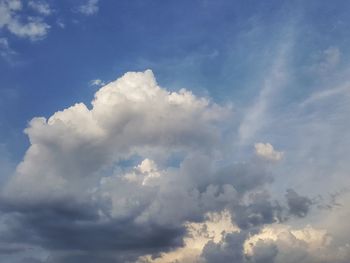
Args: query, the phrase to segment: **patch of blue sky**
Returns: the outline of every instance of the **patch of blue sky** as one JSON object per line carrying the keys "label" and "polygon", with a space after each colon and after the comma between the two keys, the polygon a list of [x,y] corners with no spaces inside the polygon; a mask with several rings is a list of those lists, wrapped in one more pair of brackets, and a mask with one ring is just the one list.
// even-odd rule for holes
{"label": "patch of blue sky", "polygon": [[[271,72],[274,61],[283,45],[291,45],[285,59],[288,81],[283,88],[283,95],[273,101],[277,110],[286,109],[285,104],[300,101],[319,87],[318,72],[310,72],[310,68],[323,64],[325,51],[333,47],[341,51],[341,59],[337,62],[344,64],[347,59],[349,38],[346,34],[346,29],[350,21],[346,11],[349,3],[337,0],[337,4],[317,1],[281,1],[100,1],[97,14],[88,16],[78,13],[77,8],[83,1],[72,4],[71,1],[48,1],[53,11],[51,15],[43,19],[50,25],[49,33],[42,40],[32,41],[16,37],[3,28],[0,34],[7,38],[16,55],[12,64],[2,59],[0,63],[2,99],[1,135],[5,144],[10,144],[11,151],[19,151],[21,156],[24,148],[14,146],[13,134],[20,138],[28,120],[35,116],[49,116],[58,109],[62,109],[79,101],[89,104],[97,87],[88,86],[90,80],[98,78],[106,82],[113,80],[125,72],[143,70],[150,67],[154,72],[161,86],[173,91],[185,87],[200,95],[208,96],[220,103],[233,102],[237,109],[249,107],[258,97],[264,81]],[[24,15],[33,15],[33,10],[23,9]],[[10,90],[15,96],[7,96],[6,90]],[[64,24],[63,28],[56,23]]]}

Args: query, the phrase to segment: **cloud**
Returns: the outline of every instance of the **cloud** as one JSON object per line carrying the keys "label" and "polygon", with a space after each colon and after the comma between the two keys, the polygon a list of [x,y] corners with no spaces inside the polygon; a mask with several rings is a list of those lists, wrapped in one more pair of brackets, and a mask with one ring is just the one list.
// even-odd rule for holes
{"label": "cloud", "polygon": [[259,263],[274,263],[276,257],[278,253],[278,249],[277,247],[272,241],[268,240],[262,240],[260,239],[254,246],[252,249],[252,262]]}
{"label": "cloud", "polygon": [[6,59],[10,60],[11,57],[17,53],[10,47],[10,46],[7,38],[0,38],[0,56]]}
{"label": "cloud", "polygon": [[285,194],[287,201],[288,205],[290,214],[295,215],[299,217],[305,217],[309,211],[310,207],[312,204],[312,202],[308,197],[302,196],[297,193],[292,189],[288,189],[286,195]]}
{"label": "cloud", "polygon": [[42,21],[42,19],[38,18],[28,18],[28,22],[24,23],[19,22],[18,20],[14,20],[10,21],[7,25],[8,30],[12,33],[20,37],[26,38],[30,38],[31,40],[35,40],[43,38],[47,34],[50,27],[49,25]]}
{"label": "cloud", "polygon": [[[11,223],[6,225],[1,235],[4,242],[19,242],[46,249],[55,262],[67,262],[89,258],[101,262],[124,262],[148,255],[155,256],[181,247],[191,224],[204,222],[208,214],[229,211],[232,224],[246,232],[256,231],[265,225],[281,221],[281,213],[285,209],[270,197],[264,186],[274,181],[269,173],[268,162],[254,159],[243,163],[220,164],[220,156],[224,155],[226,120],[232,114],[231,109],[215,104],[208,99],[195,96],[190,91],[182,89],[177,92],[170,92],[159,86],[150,70],[143,72],[130,72],[118,79],[100,88],[96,93],[91,107],[78,103],[66,109],[57,112],[47,119],[40,117],[32,119],[25,131],[31,144],[22,161],[1,192],[0,210],[11,218]],[[203,251],[208,259],[214,258],[213,254],[226,253],[223,247],[210,243]],[[225,242],[234,243],[244,238],[233,235],[227,238]],[[170,164],[175,155],[181,160],[175,166]],[[241,254],[227,255],[230,258],[241,258]]]}
{"label": "cloud", "polygon": [[106,83],[100,79],[94,79],[89,82],[90,86],[104,86]]}
{"label": "cloud", "polygon": [[[273,243],[260,243],[248,253],[246,247],[247,241],[260,233],[267,226],[285,222],[289,214],[305,218],[311,204],[308,198],[299,195],[293,190],[288,190],[286,207],[269,192],[268,187],[274,180],[271,171],[274,163],[269,161],[280,159],[282,153],[275,151],[271,144],[256,144],[256,152],[261,158],[252,158],[242,162],[223,161],[226,151],[227,118],[232,116],[231,108],[216,104],[208,98],[200,97],[185,89],[170,92],[159,86],[151,70],[140,72],[128,72],[118,79],[103,86],[96,92],[90,106],[80,103],[54,113],[49,118],[37,117],[32,119],[25,130],[30,142],[30,146],[13,174],[2,188],[0,196],[0,242],[19,248],[44,249],[52,263],[80,262],[166,262],[171,256],[189,262],[196,260],[200,262],[224,262],[228,260],[262,262],[279,258],[282,245]],[[222,215],[225,211],[228,215],[220,234],[210,232],[210,215]],[[200,241],[188,241],[191,234],[197,236]],[[184,253],[184,257],[177,257],[175,251]],[[196,249],[190,250],[191,245],[196,244]]]}
{"label": "cloud", "polygon": [[218,243],[214,243],[213,241],[209,241],[206,245],[203,250],[202,257],[205,258],[205,262],[209,263],[220,262],[230,262],[241,263],[245,262],[244,257],[245,257],[244,253],[244,249],[243,249],[247,234],[243,232],[237,232],[235,233],[230,233],[225,236],[222,241]]}
{"label": "cloud", "polygon": [[63,29],[67,26],[66,25],[62,19],[57,19],[56,23],[59,28]]}
{"label": "cloud", "polygon": [[268,193],[266,192],[257,192],[248,196],[248,202],[234,206],[232,210],[233,216],[238,227],[245,230],[253,228],[257,229],[266,224],[270,224],[282,221],[282,211],[283,209],[279,203],[275,201],[272,201]]}
{"label": "cloud", "polygon": [[37,12],[43,15],[49,15],[53,12],[52,11],[48,3],[43,1],[29,1],[28,4],[28,6]]}
{"label": "cloud", "polygon": [[283,152],[276,151],[273,146],[269,143],[257,143],[254,145],[255,149],[255,154],[260,157],[265,159],[273,161],[277,161],[281,160],[283,156]]}
{"label": "cloud", "polygon": [[259,234],[250,238],[246,242],[251,244],[252,248],[251,252],[246,251],[249,258],[256,258],[258,250],[257,247],[263,247],[264,253],[266,255],[270,255],[273,260],[267,262],[282,263],[292,263],[296,262],[309,263],[326,263],[331,262],[342,263],[348,262],[350,258],[350,254],[347,245],[341,244],[334,242],[333,236],[323,229],[319,229],[308,226],[303,228],[295,229],[283,225],[278,228],[264,230]]}
{"label": "cloud", "polygon": [[233,225],[232,220],[231,213],[227,210],[219,212],[209,213],[204,217],[206,217],[205,221],[201,222],[195,222],[187,223],[187,229],[188,233],[184,239],[184,246],[172,251],[165,253],[161,253],[160,257],[154,258],[150,256],[143,256],[139,258],[137,262],[168,263],[166,262],[201,263],[205,262],[200,256],[205,245],[210,241],[217,243],[222,239],[223,232],[233,232],[239,229]]}
{"label": "cloud", "polygon": [[329,73],[333,70],[340,64],[342,56],[342,54],[339,48],[334,46],[331,46],[321,51],[312,58],[314,59],[313,64],[307,69],[312,73],[321,75],[324,74]]}
{"label": "cloud", "polygon": [[304,228],[294,229],[285,225],[280,225],[279,227],[273,228],[265,228],[259,233],[236,232],[228,233],[224,233],[222,239],[218,242],[209,241],[205,246],[201,255],[205,263],[216,262],[260,263],[293,263],[297,262],[306,263],[326,263],[330,262],[343,263],[348,262],[350,258],[350,254],[347,245],[340,245],[333,241],[333,237],[323,229],[318,229],[308,226]]}
{"label": "cloud", "polygon": [[[225,126],[223,121],[230,113],[230,109],[215,104],[205,98],[198,98],[189,91],[169,92],[158,86],[152,72],[148,70],[140,73],[131,72],[101,88],[96,92],[91,109],[81,103],[55,113],[49,118],[34,118],[25,131],[31,144],[20,164],[2,192],[1,205],[4,214],[15,210],[17,214],[2,233],[2,238],[7,241],[21,238],[21,242],[45,248],[58,258],[58,262],[69,262],[75,258],[88,258],[91,252],[96,256],[104,250],[111,254],[108,258],[122,262],[146,254],[155,254],[181,246],[186,232],[185,221],[203,221],[205,213],[222,209],[238,197],[232,182],[252,190],[255,186],[242,176],[235,180],[225,173],[221,174],[222,182],[216,182],[214,162],[213,158],[221,142],[221,127]],[[174,154],[179,154],[183,158],[179,166],[171,167],[165,165]],[[140,161],[132,167],[119,164],[124,160],[132,160],[136,156]],[[74,236],[74,245],[67,240]],[[76,255],[75,250],[83,251]],[[62,255],[57,251],[66,251]]]}
{"label": "cloud", "polygon": [[78,9],[79,12],[85,15],[92,15],[96,14],[99,10],[98,4],[99,0],[86,0],[86,3],[80,6]]}
{"label": "cloud", "polygon": [[[62,111],[56,113],[47,120],[43,118],[34,118],[26,130],[32,145],[28,150],[24,160],[18,167],[18,172],[9,187],[17,187],[21,182],[31,185],[23,193],[23,197],[33,195],[38,196],[39,193],[51,196],[70,189],[65,187],[73,184],[68,179],[88,178],[95,182],[99,175],[94,174],[105,165],[123,158],[127,158],[133,154],[143,155],[150,151],[154,154],[167,150],[169,155],[172,151],[192,150],[209,151],[215,148],[219,138],[219,130],[215,124],[227,114],[227,110],[216,105],[203,98],[197,99],[190,91],[182,90],[178,93],[170,93],[160,88],[156,83],[151,70],[144,73],[127,73],[124,77],[101,88],[95,95],[92,111],[88,109],[84,104],[80,103]],[[36,185],[36,180],[41,180],[46,187]],[[76,160],[76,155],[87,152]]]}
{"label": "cloud", "polygon": [[323,51],[324,56],[324,60],[322,64],[321,63],[321,67],[325,70],[325,68],[333,68],[339,64],[341,56],[341,54],[340,50],[336,47],[330,47]]}
{"label": "cloud", "polygon": [[254,100],[251,106],[244,110],[242,121],[239,124],[238,132],[240,144],[248,144],[255,138],[256,134],[264,128],[270,120],[271,115],[271,110],[273,102],[272,98],[276,97],[279,92],[285,87],[289,78],[289,72],[288,68],[289,58],[294,40],[293,41],[294,35],[293,28],[285,30],[287,31],[287,35],[286,39],[283,39],[282,44],[277,49],[277,53],[272,61],[272,65],[264,76],[260,84],[262,87],[259,91],[258,96]]}
{"label": "cloud", "polygon": [[20,11],[22,10],[23,6],[21,0],[0,0],[0,29],[5,28],[10,32],[15,35],[19,37],[26,38],[33,40],[41,39],[45,37],[51,27],[46,23],[43,20],[40,16],[32,17],[20,15]]}
{"label": "cloud", "polygon": [[330,99],[339,96],[348,97],[350,94],[350,86],[348,82],[344,82],[340,86],[329,89],[314,92],[305,100],[299,105],[302,107],[312,105],[316,103],[325,102]]}

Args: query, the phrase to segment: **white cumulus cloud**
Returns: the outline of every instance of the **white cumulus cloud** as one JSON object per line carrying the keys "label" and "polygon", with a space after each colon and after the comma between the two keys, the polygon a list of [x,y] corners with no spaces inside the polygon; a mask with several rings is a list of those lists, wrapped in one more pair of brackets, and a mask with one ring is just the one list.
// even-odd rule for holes
{"label": "white cumulus cloud", "polygon": [[274,148],[270,143],[257,143],[254,145],[255,149],[255,154],[260,157],[270,160],[276,161],[281,160],[283,156],[283,152],[277,151]]}
{"label": "white cumulus cloud", "polygon": [[[26,188],[20,191],[25,200],[29,196],[64,194],[68,190],[83,177],[87,182],[91,178],[95,178],[98,171],[110,163],[134,154],[143,155],[150,151],[166,154],[187,149],[206,151],[211,151],[220,138],[219,131],[215,123],[228,114],[228,110],[212,103],[206,99],[197,97],[187,90],[182,90],[178,92],[169,92],[158,86],[152,72],[148,70],[142,73],[129,72],[121,78],[106,85],[96,92],[91,109],[81,102],[71,107],[55,113],[47,120],[41,117],[33,119],[25,131],[29,137],[31,144],[23,161],[18,167],[16,175],[8,186],[9,192],[16,192],[26,184]],[[145,161],[139,168],[144,171],[152,163]],[[40,186],[36,183],[41,180]],[[76,191],[75,187],[72,192]]]}

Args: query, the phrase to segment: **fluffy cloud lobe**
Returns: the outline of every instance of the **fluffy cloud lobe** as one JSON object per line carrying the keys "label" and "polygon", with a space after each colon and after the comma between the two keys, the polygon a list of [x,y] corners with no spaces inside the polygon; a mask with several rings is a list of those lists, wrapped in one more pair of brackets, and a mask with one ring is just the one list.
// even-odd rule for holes
{"label": "fluffy cloud lobe", "polygon": [[273,146],[269,143],[256,143],[255,146],[255,151],[256,155],[262,158],[273,161],[277,161],[281,160],[283,156],[283,152],[276,151]]}

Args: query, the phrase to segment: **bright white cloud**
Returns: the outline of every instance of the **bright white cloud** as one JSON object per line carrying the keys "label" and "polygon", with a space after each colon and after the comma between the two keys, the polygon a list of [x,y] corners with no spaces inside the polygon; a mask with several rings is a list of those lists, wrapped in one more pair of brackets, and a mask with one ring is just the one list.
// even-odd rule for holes
{"label": "bright white cloud", "polygon": [[[37,196],[41,193],[50,196],[61,191],[65,192],[74,185],[71,180],[79,182],[80,178],[95,178],[98,171],[104,166],[121,158],[125,158],[132,154],[144,155],[151,150],[155,152],[159,151],[164,155],[175,151],[187,149],[210,151],[214,148],[220,137],[219,132],[215,124],[229,114],[227,109],[218,106],[203,98],[197,98],[190,91],[169,92],[158,86],[152,73],[149,69],[143,73],[127,73],[121,78],[102,87],[96,94],[90,111],[82,102],[62,111],[57,112],[48,119],[42,118],[34,118],[26,130],[32,145],[27,152],[24,160],[18,167],[16,175],[9,185],[9,192],[16,192],[26,184],[26,190],[20,191],[23,197],[32,195]],[[153,163],[146,159],[140,166],[141,172],[145,172]],[[41,181],[41,185],[37,185],[37,180]],[[81,155],[77,161],[76,154]]]}
{"label": "bright white cloud", "polygon": [[162,171],[159,171],[157,166],[155,162],[154,161],[147,158],[141,162],[138,166],[134,167],[133,171],[130,172],[125,175],[124,176],[125,179],[132,182],[136,182],[139,183],[143,185],[149,185],[153,183],[157,184],[157,180],[158,180],[162,173]]}
{"label": "bright white cloud", "polygon": [[281,160],[283,156],[283,152],[276,151],[273,146],[269,143],[257,143],[254,145],[255,149],[255,154],[260,157],[270,160],[275,161]]}

